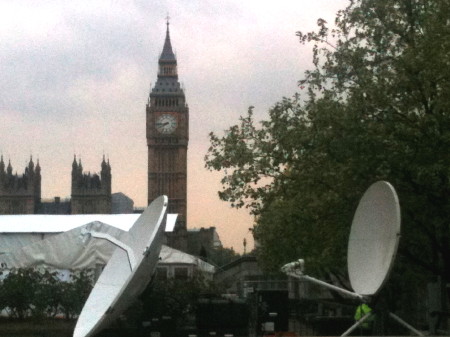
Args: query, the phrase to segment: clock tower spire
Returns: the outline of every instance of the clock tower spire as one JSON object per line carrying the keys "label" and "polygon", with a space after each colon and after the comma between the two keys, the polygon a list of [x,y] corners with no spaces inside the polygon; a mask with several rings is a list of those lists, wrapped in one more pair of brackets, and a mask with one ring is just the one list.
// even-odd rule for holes
{"label": "clock tower spire", "polygon": [[[189,111],[183,88],[178,80],[177,60],[172,48],[169,26],[169,20],[167,16],[167,24],[166,35],[163,48],[159,58],[157,80],[149,95],[146,111],[146,132],[148,151],[148,203],[164,193],[169,199],[169,207],[168,212],[179,214],[174,234],[186,232],[187,162],[187,152],[189,136]],[[171,244],[177,249],[186,250],[178,244]]]}

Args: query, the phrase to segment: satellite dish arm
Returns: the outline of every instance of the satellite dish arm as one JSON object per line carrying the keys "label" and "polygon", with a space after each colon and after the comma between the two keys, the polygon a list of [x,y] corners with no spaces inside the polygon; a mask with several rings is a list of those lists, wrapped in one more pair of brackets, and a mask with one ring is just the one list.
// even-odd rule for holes
{"label": "satellite dish arm", "polygon": [[287,275],[295,278],[308,281],[349,296],[353,298],[357,299],[363,302],[367,302],[367,298],[361,295],[325,282],[309,276],[303,273],[304,267],[304,260],[300,258],[300,260],[289,263],[285,265],[280,270]]}
{"label": "satellite dish arm", "polygon": [[355,323],[346,331],[340,336],[342,337],[347,336],[352,332],[359,326],[365,322],[368,318],[373,316],[374,315],[370,312],[368,312],[360,319]]}
{"label": "satellite dish arm", "polygon": [[413,332],[419,336],[424,336],[424,334],[420,332],[420,331],[416,329],[396,315],[390,311],[389,316],[395,320],[400,324],[404,326],[406,328]]}
{"label": "satellite dish arm", "polygon": [[136,265],[136,259],[133,251],[131,247],[127,245],[123,242],[112,236],[108,234],[89,230],[85,229],[83,229],[81,234],[84,235],[89,235],[94,238],[107,240],[116,246],[122,249],[127,253],[130,266],[131,270],[135,270],[134,269]]}

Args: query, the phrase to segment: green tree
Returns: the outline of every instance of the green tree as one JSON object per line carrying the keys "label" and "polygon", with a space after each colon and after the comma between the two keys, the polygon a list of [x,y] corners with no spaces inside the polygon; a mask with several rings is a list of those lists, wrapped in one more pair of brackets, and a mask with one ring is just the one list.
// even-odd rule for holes
{"label": "green tree", "polygon": [[[58,276],[58,272],[45,270],[41,272],[34,270],[34,275],[38,275],[34,280],[36,283],[32,299],[32,315],[37,318],[50,317],[54,317],[59,312],[59,308],[62,296],[62,281],[59,280]],[[28,291],[28,289],[24,289],[24,291]]]}
{"label": "green tree", "polygon": [[6,309],[12,317],[23,319],[31,314],[35,293],[39,287],[39,283],[42,277],[42,274],[31,268],[19,268],[10,270],[1,283],[0,292],[0,297],[1,309]]}
{"label": "green tree", "polygon": [[403,235],[400,250],[402,257],[431,275],[438,275],[450,282],[450,182],[449,178],[450,158],[450,25],[450,3],[446,0],[353,0],[346,9],[338,12],[334,28],[330,29],[324,20],[318,20],[318,32],[297,33],[302,44],[312,43],[314,66],[299,83],[303,93],[277,103],[269,112],[269,118],[257,125],[251,111],[222,136],[210,133],[211,145],[205,159],[209,170],[223,170],[223,190],[219,192],[219,197],[236,207],[247,207],[256,217],[254,233],[261,246],[260,254],[267,267],[275,270],[289,260],[305,256],[313,272],[328,271],[340,276],[345,262],[345,247],[353,212],[364,190],[377,179],[389,180],[398,191],[402,209]]}
{"label": "green tree", "polygon": [[71,278],[69,282],[61,281],[58,277],[58,271],[39,270],[34,268],[19,268],[6,271],[0,271],[3,279],[0,283],[0,310],[6,309],[11,317],[23,319],[29,317],[39,318],[48,317],[52,317],[61,312],[65,314],[66,318],[73,318],[80,313],[83,306],[92,288],[93,281],[92,272],[85,270],[71,273]]}
{"label": "green tree", "polygon": [[60,282],[59,289],[59,293],[61,296],[59,301],[61,310],[67,319],[71,319],[80,314],[85,303],[93,287],[93,272],[89,270],[82,270],[78,271],[73,271],[70,276],[70,280],[67,282]]}

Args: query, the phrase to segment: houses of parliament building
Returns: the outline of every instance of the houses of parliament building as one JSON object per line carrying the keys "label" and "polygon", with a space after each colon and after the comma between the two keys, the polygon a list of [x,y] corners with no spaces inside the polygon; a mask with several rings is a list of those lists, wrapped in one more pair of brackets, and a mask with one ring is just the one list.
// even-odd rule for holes
{"label": "houses of parliament building", "polygon": [[84,173],[80,159],[78,163],[75,157],[72,164],[71,197],[70,201],[62,201],[58,197],[53,201],[42,201],[41,196],[41,168],[38,161],[35,165],[31,157],[22,175],[13,174],[13,168],[10,162],[6,166],[2,155],[0,161],[0,214],[108,214],[112,213],[111,174],[111,165],[103,159],[100,174],[96,174]]}
{"label": "houses of parliament building", "polygon": [[[167,195],[169,199],[169,212],[178,214],[177,230],[181,231],[186,228],[187,152],[189,136],[189,111],[183,88],[178,80],[177,60],[172,48],[168,20],[163,48],[158,61],[158,71],[156,84],[150,91],[145,110],[146,134],[148,150],[148,203],[161,195]],[[0,214],[104,214],[112,213],[111,206],[111,166],[103,157],[100,173],[94,174],[84,173],[81,161],[75,157],[72,164],[71,191],[70,203],[57,199],[52,202],[41,202],[41,167],[39,161],[35,164],[31,157],[22,175],[13,174],[12,163],[6,164],[2,155],[0,159]]]}
{"label": "houses of parliament building", "polygon": [[[167,195],[169,199],[168,213],[178,213],[178,218],[174,233],[167,236],[168,245],[197,255],[200,248],[199,242],[210,241],[213,236],[217,237],[214,227],[188,232],[187,227],[187,153],[189,138],[189,110],[184,91],[178,79],[177,60],[172,48],[168,20],[163,48],[158,60],[157,80],[149,94],[146,106],[146,135],[148,151],[148,203],[161,195]],[[71,194],[70,201],[57,198],[52,201],[41,201],[41,167],[38,161],[35,165],[31,157],[22,175],[13,174],[13,168],[9,161],[7,167],[2,156],[0,162],[0,214],[89,214],[128,213],[133,211],[128,208],[128,212],[114,211],[114,197],[131,200],[121,193],[111,194],[111,165],[103,157],[98,174],[84,173],[81,161],[74,158],[72,165]],[[198,238],[191,240],[193,236]]]}

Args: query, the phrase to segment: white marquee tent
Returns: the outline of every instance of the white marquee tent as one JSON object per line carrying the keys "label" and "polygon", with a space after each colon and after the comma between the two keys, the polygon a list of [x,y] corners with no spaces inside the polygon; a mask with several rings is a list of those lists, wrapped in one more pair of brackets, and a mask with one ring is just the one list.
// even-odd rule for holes
{"label": "white marquee tent", "polygon": [[[6,215],[0,216],[0,263],[3,267],[10,268],[29,267],[31,266],[64,270],[74,270],[86,268],[94,268],[106,264],[116,246],[107,240],[93,238],[85,232],[93,231],[107,234],[119,241],[124,232],[128,231],[138,218],[139,214],[102,215]],[[214,273],[214,267],[207,263],[193,256],[163,245],[161,252],[161,263],[168,264],[190,264],[207,273]]]}

